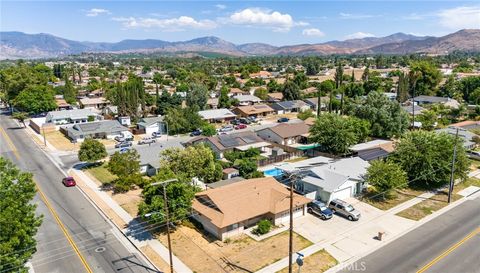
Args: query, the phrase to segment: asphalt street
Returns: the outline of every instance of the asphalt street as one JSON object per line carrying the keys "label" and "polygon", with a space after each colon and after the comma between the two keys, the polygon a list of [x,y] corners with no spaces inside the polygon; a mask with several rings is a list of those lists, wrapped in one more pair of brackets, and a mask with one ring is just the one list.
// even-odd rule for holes
{"label": "asphalt street", "polygon": [[435,218],[367,256],[345,267],[339,272],[398,273],[417,272],[421,270],[426,273],[480,273],[480,235],[479,231],[480,225],[480,197],[473,200],[469,200]]}
{"label": "asphalt street", "polygon": [[[133,246],[126,247],[120,240],[122,236],[112,227],[76,187],[67,188],[62,185],[61,180],[64,175],[39,148],[26,133],[23,128],[19,128],[17,124],[7,116],[1,114],[0,119],[0,155],[11,160],[24,171],[33,172],[35,180],[51,206],[46,205],[38,193],[34,201],[38,205],[37,212],[43,215],[43,222],[37,234],[37,250],[32,259],[33,268],[36,273],[65,272],[88,272],[87,267],[93,272],[157,272],[140,257],[132,252]],[[73,243],[69,242],[65,233],[70,234]],[[58,220],[49,208],[49,206],[57,213]],[[79,253],[75,251],[73,245],[75,245]],[[62,230],[61,225],[66,229]]]}

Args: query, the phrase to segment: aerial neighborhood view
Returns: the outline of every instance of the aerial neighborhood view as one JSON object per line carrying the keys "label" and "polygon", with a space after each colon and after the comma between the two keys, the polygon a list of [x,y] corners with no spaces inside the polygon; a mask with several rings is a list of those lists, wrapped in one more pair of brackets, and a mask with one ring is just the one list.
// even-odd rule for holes
{"label": "aerial neighborhood view", "polygon": [[448,273],[480,273],[480,6],[478,1],[320,1],[199,1],[42,1],[0,1],[0,273],[135,273],[291,272]]}

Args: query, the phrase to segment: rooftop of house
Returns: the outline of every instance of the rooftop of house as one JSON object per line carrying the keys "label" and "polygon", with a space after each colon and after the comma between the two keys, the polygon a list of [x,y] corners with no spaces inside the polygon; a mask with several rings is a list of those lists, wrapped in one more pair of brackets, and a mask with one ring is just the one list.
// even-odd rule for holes
{"label": "rooftop of house", "polygon": [[423,102],[438,103],[447,102],[453,100],[453,99],[446,97],[428,96],[425,95],[421,95],[414,98],[415,101]]}
{"label": "rooftop of house", "polygon": [[261,99],[253,95],[235,95],[237,96],[233,96],[233,98],[238,100],[240,103],[245,102],[260,102],[261,100]]}
{"label": "rooftop of house", "polygon": [[390,140],[375,139],[377,140],[373,140],[366,142],[357,144],[350,147],[350,150],[353,151],[357,152],[363,150],[371,149],[372,148],[379,147],[382,145],[390,144],[394,143]]}
{"label": "rooftop of house", "polygon": [[[204,216],[211,220],[214,225],[221,228],[259,216],[269,213],[276,214],[285,211],[289,209],[289,190],[272,177],[259,178],[246,180],[197,193],[193,202],[192,208]],[[294,194],[293,202],[295,207],[301,206],[310,202],[311,200],[300,195]]]}
{"label": "rooftop of house", "polygon": [[203,110],[198,112],[198,113],[202,118],[207,120],[216,119],[220,119],[236,117],[237,116],[228,109],[224,108],[219,108],[221,109],[217,109]]}
{"label": "rooftop of house", "polygon": [[80,99],[80,103],[83,105],[103,104],[109,103],[108,102],[105,97],[88,98],[89,97]]}
{"label": "rooftop of house", "polygon": [[271,144],[265,142],[262,138],[258,137],[254,132],[250,131],[243,131],[245,132],[240,132],[223,135],[214,136],[208,137],[198,137],[190,140],[186,143],[196,143],[200,142],[209,141],[213,145],[219,150],[222,151],[232,149],[234,148],[253,147],[256,145],[260,145],[267,146]]}
{"label": "rooftop of house", "polygon": [[138,125],[145,127],[147,127],[151,125],[159,122],[163,122],[164,117],[162,116],[158,116],[154,117],[149,117],[141,118],[137,124]]}
{"label": "rooftop of house", "polygon": [[151,166],[157,169],[160,168],[160,153],[164,150],[170,148],[181,148],[183,147],[180,143],[176,142],[165,142],[161,144],[161,145],[157,143],[158,144],[148,145],[137,145],[136,149],[140,157],[140,164],[143,165],[149,164]]}
{"label": "rooftop of house", "polygon": [[237,110],[245,114],[249,115],[260,114],[268,112],[273,112],[274,110],[269,106],[265,104],[258,104],[256,105],[240,106],[235,108],[234,111]]}
{"label": "rooftop of house", "polygon": [[426,110],[426,109],[418,105],[413,105],[413,107],[412,109],[412,105],[408,105],[404,106],[400,106],[406,111],[408,112],[406,113],[413,114],[413,111],[415,111],[415,113],[420,113]]}
{"label": "rooftop of house", "polygon": [[46,122],[49,122],[53,120],[64,119],[73,119],[71,120],[88,118],[88,116],[97,116],[96,112],[95,114],[91,109],[74,109],[70,110],[66,110],[54,111],[48,112],[47,116],[46,117]]}
{"label": "rooftop of house", "polygon": [[299,122],[297,123],[284,123],[271,127],[260,130],[261,131],[268,130],[266,131],[271,131],[277,135],[282,138],[286,138],[298,136],[307,134],[309,133],[309,129],[310,127],[304,122]]}
{"label": "rooftop of house", "polygon": [[463,143],[464,147],[470,147],[476,144],[473,140],[474,136],[479,136],[472,132],[471,132],[466,129],[457,127],[450,126],[445,128],[434,130],[439,133],[443,132],[448,134],[454,136],[456,135],[456,131],[458,128],[458,136],[463,139]]}
{"label": "rooftop of house", "polygon": [[274,93],[270,93],[269,92],[268,97],[272,99],[282,100],[283,98],[283,93],[281,92],[272,92]]}
{"label": "rooftop of house", "polygon": [[83,123],[75,124],[73,127],[66,129],[70,132],[75,135],[81,135],[101,133],[110,133],[117,132],[128,131],[128,128],[120,124],[120,122],[116,120],[106,120],[102,121],[87,123]]}
{"label": "rooftop of house", "polygon": [[299,108],[307,106],[307,105],[304,101],[298,100],[294,100],[292,101],[285,101],[277,102],[272,104],[272,108],[276,110],[289,110],[297,108]]}

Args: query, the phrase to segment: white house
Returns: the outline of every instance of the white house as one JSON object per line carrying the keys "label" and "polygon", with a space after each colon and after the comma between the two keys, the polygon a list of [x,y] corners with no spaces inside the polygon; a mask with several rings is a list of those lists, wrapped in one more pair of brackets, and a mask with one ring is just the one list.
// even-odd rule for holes
{"label": "white house", "polygon": [[214,109],[199,111],[198,113],[202,118],[202,119],[206,120],[210,122],[224,122],[236,118],[236,114],[225,108],[222,108],[218,109]]}
{"label": "white house", "polygon": [[167,134],[167,126],[163,119],[163,117],[159,116],[155,117],[151,117],[141,118],[137,124],[138,129],[143,130],[144,130],[146,134],[150,136],[154,133],[163,134]]}
{"label": "white house", "polygon": [[56,125],[74,124],[79,123],[84,123],[89,122],[98,121],[102,119],[102,117],[95,113],[90,109],[75,109],[71,110],[67,110],[55,111],[48,112],[48,113],[45,119],[45,123],[52,123]]}
{"label": "white house", "polygon": [[105,120],[103,121],[93,122],[76,124],[72,127],[67,129],[66,134],[72,141],[77,142],[82,142],[85,138],[104,139],[113,139],[117,136],[122,136],[129,133],[128,128],[121,125],[119,121],[115,120]]}

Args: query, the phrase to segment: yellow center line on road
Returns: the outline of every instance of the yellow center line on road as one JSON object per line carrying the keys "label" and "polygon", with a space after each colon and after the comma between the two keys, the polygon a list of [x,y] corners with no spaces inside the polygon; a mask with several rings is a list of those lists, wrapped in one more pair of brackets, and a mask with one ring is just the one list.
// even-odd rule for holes
{"label": "yellow center line on road", "polygon": [[[43,192],[40,188],[37,182],[34,179],[35,185],[36,183],[36,188],[42,200],[49,210],[55,219],[58,225],[64,234],[66,238],[74,250],[81,261],[85,268],[88,273],[94,273],[90,267],[78,248],[68,231],[65,227],[60,218],[55,210],[51,205]],[[13,152],[18,161],[20,160],[20,156],[15,146],[8,135],[2,127],[0,127],[0,132],[4,137],[8,145]]]}
{"label": "yellow center line on road", "polygon": [[429,269],[432,266],[444,258],[456,249],[467,241],[472,238],[476,235],[480,233],[480,226],[473,231],[455,244],[453,245],[438,256],[430,262],[417,271],[417,273],[422,273]]}

